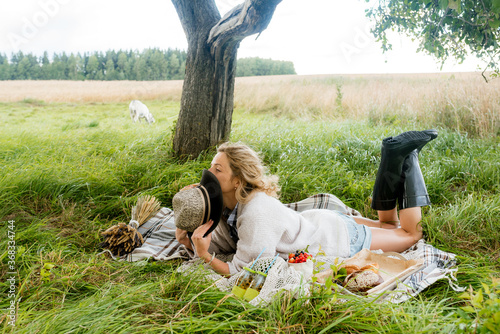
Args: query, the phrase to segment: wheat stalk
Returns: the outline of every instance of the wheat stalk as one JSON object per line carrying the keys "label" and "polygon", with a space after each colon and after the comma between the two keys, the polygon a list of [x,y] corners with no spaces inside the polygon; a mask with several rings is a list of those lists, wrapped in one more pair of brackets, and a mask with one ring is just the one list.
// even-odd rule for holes
{"label": "wheat stalk", "polygon": [[147,221],[152,217],[160,210],[161,206],[160,202],[153,196],[147,195],[138,198],[136,206],[132,208],[132,220],[136,220],[140,226]]}
{"label": "wheat stalk", "polygon": [[[143,244],[144,240],[141,234],[133,226],[120,222],[120,223],[109,228],[105,231],[101,233],[105,239],[101,246],[110,250],[115,255],[120,256],[131,252],[134,248],[139,247]],[[138,198],[136,205],[132,209],[131,221],[132,220],[138,221],[138,226],[140,226],[156,214],[161,208],[161,203],[153,196],[147,195]]]}

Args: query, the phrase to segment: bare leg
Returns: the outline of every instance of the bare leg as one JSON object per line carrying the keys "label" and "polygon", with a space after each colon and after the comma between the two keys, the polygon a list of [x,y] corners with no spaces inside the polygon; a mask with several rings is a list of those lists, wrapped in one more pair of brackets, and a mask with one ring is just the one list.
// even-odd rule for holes
{"label": "bare leg", "polygon": [[423,234],[422,232],[422,228],[420,224],[422,217],[421,207],[413,207],[400,210],[401,228],[411,234],[416,238],[415,242],[422,238]]}
{"label": "bare leg", "polygon": [[356,223],[365,225],[370,227],[374,227],[386,229],[393,229],[398,228],[399,224],[398,214],[396,208],[390,210],[382,211],[378,211],[379,220],[377,221],[362,217],[353,217]]}
{"label": "bare leg", "polygon": [[384,251],[392,251],[401,252],[409,248],[422,238],[422,230],[420,225],[421,217],[421,207],[412,207],[400,211],[401,224],[401,228],[393,229],[389,229],[371,228],[372,234],[372,242],[370,248],[371,250],[381,249]]}
{"label": "bare leg", "polygon": [[389,223],[399,222],[399,220],[397,210],[395,207],[394,209],[390,210],[386,210],[382,211],[382,210],[377,211],[379,218],[380,222],[384,222]]}
{"label": "bare leg", "polygon": [[373,220],[368,218],[362,217],[352,217],[358,225],[359,224],[365,225],[369,227],[370,227],[386,229],[394,229],[398,228],[398,225],[391,223],[384,222],[377,220]]}

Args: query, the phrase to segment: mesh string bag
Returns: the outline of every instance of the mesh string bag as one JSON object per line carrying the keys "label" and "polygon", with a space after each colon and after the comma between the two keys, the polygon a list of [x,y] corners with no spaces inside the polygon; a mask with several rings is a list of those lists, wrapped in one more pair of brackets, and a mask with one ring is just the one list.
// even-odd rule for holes
{"label": "mesh string bag", "polygon": [[[274,297],[279,293],[283,291],[290,291],[296,298],[309,296],[311,281],[305,281],[301,273],[289,266],[287,261],[279,256],[267,273],[267,277],[260,293],[253,299],[249,303],[255,306],[264,306],[270,304]],[[213,282],[218,289],[229,294],[241,276],[245,274],[244,269],[228,278],[222,276],[218,274],[207,264],[203,264],[200,259],[194,259],[183,263],[178,269],[178,271],[185,274],[189,274],[195,272],[201,264],[206,270],[204,277]],[[257,272],[265,272],[274,259],[273,257],[262,257],[256,261],[251,269]],[[316,263],[321,264],[317,270],[321,271],[329,268],[330,264],[334,264],[336,259],[341,262],[344,259],[334,257],[316,256]],[[221,256],[217,255],[217,258],[223,261],[230,261],[231,256]],[[251,267],[251,263],[247,265]]]}

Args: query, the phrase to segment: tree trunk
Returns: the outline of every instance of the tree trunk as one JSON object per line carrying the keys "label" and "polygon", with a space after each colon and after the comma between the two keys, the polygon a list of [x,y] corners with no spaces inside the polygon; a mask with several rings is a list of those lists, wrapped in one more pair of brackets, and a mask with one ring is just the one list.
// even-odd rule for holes
{"label": "tree trunk", "polygon": [[214,146],[229,137],[231,126],[236,65],[237,45],[227,46],[224,52],[213,55],[207,41],[209,33],[203,34],[197,33],[188,44],[185,76],[179,116],[176,126],[176,131],[174,139],[174,151],[177,156],[189,156],[194,157],[207,148]]}
{"label": "tree trunk", "polygon": [[186,64],[186,69],[179,116],[176,126],[176,131],[173,141],[173,148],[176,155],[182,157],[196,157],[203,151],[229,138],[231,128],[237,53],[240,41],[247,36],[264,30],[272,17],[275,8],[281,0],[249,0],[235,7],[221,19],[214,0],[172,0],[180,19],[187,37],[188,45]]}

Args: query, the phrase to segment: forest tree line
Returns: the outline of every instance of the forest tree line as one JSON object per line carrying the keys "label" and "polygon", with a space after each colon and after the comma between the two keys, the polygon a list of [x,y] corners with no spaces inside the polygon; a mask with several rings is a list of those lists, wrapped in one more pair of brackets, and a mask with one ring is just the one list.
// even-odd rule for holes
{"label": "forest tree line", "polygon": [[[158,49],[146,49],[142,52],[134,51],[113,51],[78,54],[54,53],[50,59],[48,52],[44,52],[43,56],[39,57],[30,53],[26,54],[19,52],[12,54],[10,59],[4,54],[0,53],[0,80],[180,80],[184,79],[187,52],[175,49],[162,50]],[[243,58],[237,60],[237,76],[279,75],[284,74],[296,74],[293,63],[289,61],[278,61],[269,59],[253,58]]]}

